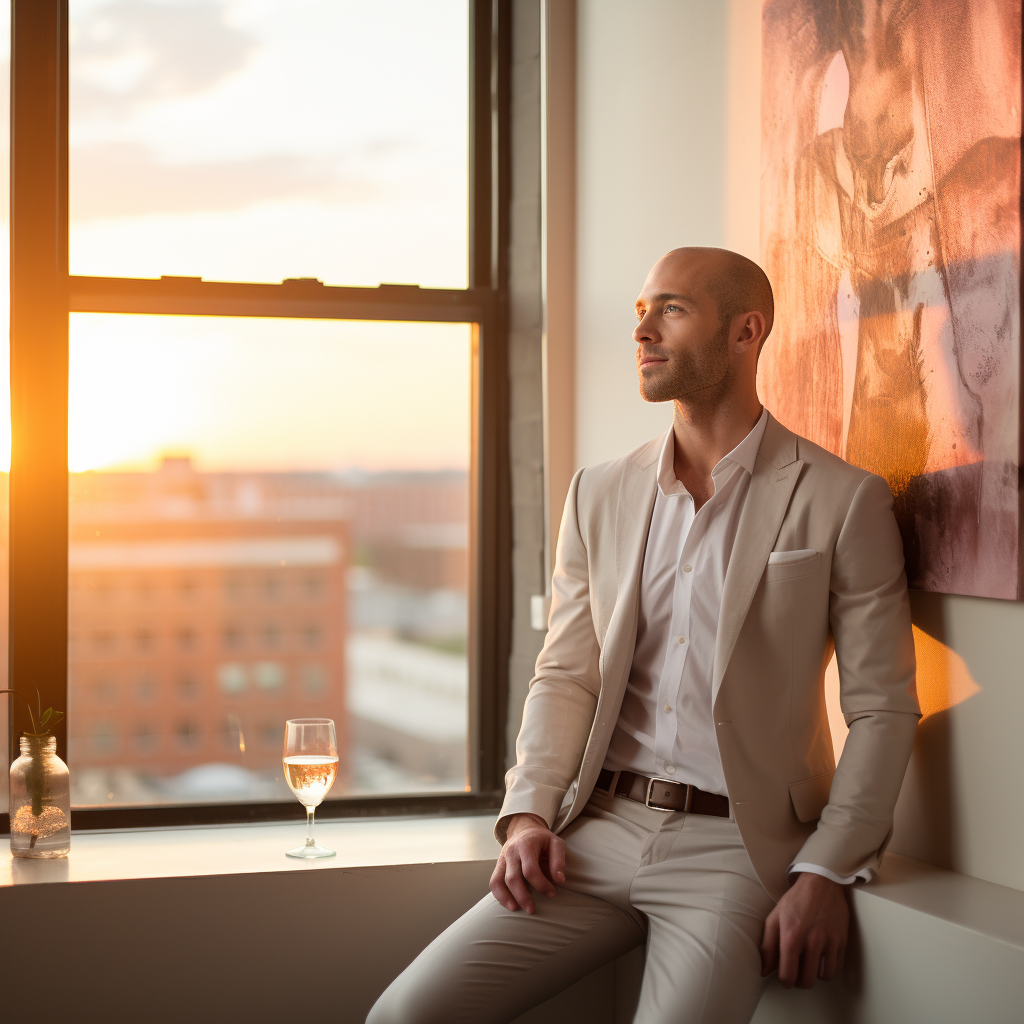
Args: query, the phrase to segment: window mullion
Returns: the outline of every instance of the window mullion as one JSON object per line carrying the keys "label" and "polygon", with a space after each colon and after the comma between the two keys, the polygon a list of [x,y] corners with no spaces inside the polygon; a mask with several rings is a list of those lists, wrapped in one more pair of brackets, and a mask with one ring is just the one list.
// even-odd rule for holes
{"label": "window mullion", "polygon": [[[12,449],[10,487],[10,612],[9,655],[11,686],[34,698],[37,689],[42,707],[67,708],[67,409],[68,373],[66,149],[67,69],[66,0],[12,0],[11,123],[11,313],[10,328]],[[17,701],[11,719],[12,739],[30,727],[24,701]],[[66,723],[54,727],[60,755],[66,758]]]}
{"label": "window mullion", "polygon": [[277,284],[206,281],[198,278],[164,277],[157,279],[109,278],[73,276],[68,279],[69,299],[71,312],[249,317],[292,317],[310,319],[477,322],[487,316],[495,299],[490,289],[424,289],[417,286],[388,285],[372,288],[326,286],[315,280],[298,279]]}

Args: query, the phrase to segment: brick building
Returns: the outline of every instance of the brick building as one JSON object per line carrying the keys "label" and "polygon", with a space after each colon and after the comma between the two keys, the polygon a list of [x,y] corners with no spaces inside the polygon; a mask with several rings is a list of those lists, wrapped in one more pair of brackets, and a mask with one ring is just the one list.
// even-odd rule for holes
{"label": "brick building", "polygon": [[347,762],[347,717],[345,696],[346,580],[350,549],[344,502],[313,474],[260,475],[196,473],[185,460],[166,460],[162,472],[147,474],[84,474],[73,478],[69,559],[70,617],[69,688],[69,757],[76,769],[125,765],[144,776],[164,777],[201,764],[228,762],[256,771],[280,766],[284,720],[291,717],[331,717],[337,724],[343,788]]}

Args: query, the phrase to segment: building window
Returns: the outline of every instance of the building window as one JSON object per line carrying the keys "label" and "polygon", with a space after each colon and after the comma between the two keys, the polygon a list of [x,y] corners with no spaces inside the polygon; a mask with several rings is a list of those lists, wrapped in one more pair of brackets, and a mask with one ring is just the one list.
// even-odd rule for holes
{"label": "building window", "polygon": [[101,706],[108,707],[116,705],[118,696],[118,688],[114,682],[107,680],[99,680],[94,687],[94,694],[96,703]]}
{"label": "building window", "polygon": [[94,723],[92,730],[92,747],[98,755],[108,755],[114,752],[118,745],[118,732],[115,724],[107,720],[102,720]]}
{"label": "building window", "polygon": [[148,674],[144,674],[137,679],[134,688],[134,692],[135,700],[141,704],[149,704],[155,702],[157,695],[157,687],[154,678]]}
{"label": "building window", "polygon": [[99,657],[108,656],[113,652],[116,645],[114,634],[108,630],[96,630],[92,636],[92,642],[94,650]]}
{"label": "building window", "polygon": [[313,663],[307,663],[302,666],[300,672],[303,693],[308,697],[319,697],[325,694],[328,688],[327,675],[322,665]]}
{"label": "building window", "polygon": [[150,754],[156,749],[157,743],[157,729],[152,723],[144,722],[136,725],[134,731],[134,742],[136,750],[142,754]]}
{"label": "building window", "polygon": [[139,654],[149,654],[153,650],[155,643],[155,637],[153,631],[146,627],[143,627],[135,631],[134,638],[135,647]]}
{"label": "building window", "polygon": [[[460,807],[491,799],[501,773],[498,706],[503,671],[498,612],[510,554],[498,527],[506,518],[503,406],[507,172],[507,3],[503,0],[311,1],[298,34],[290,0],[248,3],[244,29],[222,3],[151,4],[146,0],[70,1],[68,33],[60,31],[60,3],[14,23],[12,66],[17,69],[12,205],[12,307],[36,313],[53,305],[17,288],[31,267],[70,267],[47,286],[70,315],[12,332],[13,392],[30,379],[50,397],[15,414],[14,437],[43,435],[68,418],[68,448],[22,468],[23,494],[50,495],[53,469],[70,467],[68,519],[53,513],[46,542],[66,556],[75,596],[67,625],[13,616],[12,652],[29,652],[37,636],[84,638],[70,650],[68,676],[87,696],[55,691],[49,703],[95,713],[87,688],[97,669],[121,680],[146,721],[69,717],[72,781],[95,768],[112,787],[104,795],[120,809],[168,803],[161,821],[187,823],[189,788],[175,780],[195,768],[213,780],[201,800],[216,800],[216,753],[203,737],[236,735],[226,750],[249,783],[224,785],[226,807],[249,794],[267,818],[294,797],[274,780],[291,687],[339,722],[345,765],[329,803],[369,793],[406,808],[410,791]],[[442,739],[452,771],[427,770],[394,752],[431,740],[415,702],[433,699],[438,671],[473,681],[445,698],[444,715],[461,723]],[[364,653],[400,664],[403,683],[388,712]],[[48,182],[69,196],[49,227],[33,204]],[[27,518],[13,504],[11,548],[25,543]],[[162,690],[138,668],[159,649]],[[192,49],[170,45],[182,37],[208,40],[201,68]],[[31,590],[12,587],[12,606],[39,607]],[[359,37],[350,60],[337,61],[336,39]],[[72,793],[81,825],[88,823],[87,797]],[[216,685],[182,686],[186,670]],[[66,104],[54,73],[69,67]],[[376,88],[383,60],[394,87]],[[145,624],[131,621],[135,605],[145,605]],[[464,794],[467,764],[474,793]]]}
{"label": "building window", "polygon": [[235,663],[229,663],[220,665],[217,675],[219,687],[225,694],[240,694],[246,687],[246,671],[243,665]]}
{"label": "building window", "polygon": [[174,731],[176,743],[180,750],[193,750],[200,745],[201,735],[201,728],[198,722],[191,719],[178,720]]}
{"label": "building window", "polygon": [[199,678],[193,674],[187,673],[178,678],[177,685],[177,694],[180,702],[189,704],[198,702],[201,698],[202,694],[202,687]]}
{"label": "building window", "polygon": [[198,639],[197,632],[190,626],[179,627],[176,633],[176,643],[179,650],[183,652],[192,652],[197,647]]}
{"label": "building window", "polygon": [[256,664],[253,673],[256,684],[259,689],[266,691],[276,691],[282,689],[285,683],[285,672],[283,666],[277,662],[265,661]]}
{"label": "building window", "polygon": [[243,636],[242,631],[237,625],[227,625],[222,631],[222,644],[225,650],[231,651],[240,649],[243,645]]}

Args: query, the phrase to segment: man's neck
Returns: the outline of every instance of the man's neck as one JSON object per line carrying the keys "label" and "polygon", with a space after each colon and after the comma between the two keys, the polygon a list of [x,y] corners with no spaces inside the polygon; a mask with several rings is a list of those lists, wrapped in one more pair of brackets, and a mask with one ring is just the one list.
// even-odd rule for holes
{"label": "man's neck", "polygon": [[711,476],[713,468],[747,436],[757,423],[764,409],[755,395],[752,400],[734,403],[724,403],[710,409],[688,407],[677,401],[673,419],[673,428],[675,448],[674,465],[676,476],[693,495],[699,506],[713,491]]}

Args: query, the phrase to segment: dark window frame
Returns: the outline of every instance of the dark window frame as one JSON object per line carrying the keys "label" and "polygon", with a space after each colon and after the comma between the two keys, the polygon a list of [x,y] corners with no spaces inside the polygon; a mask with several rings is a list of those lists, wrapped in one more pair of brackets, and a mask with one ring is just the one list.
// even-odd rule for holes
{"label": "dark window frame", "polygon": [[[509,207],[509,65],[511,0],[470,0],[469,288],[428,290],[414,286],[342,287],[299,278],[276,284],[213,282],[195,278],[140,279],[70,276],[68,272],[68,0],[12,0],[11,69],[11,403],[9,685],[27,693],[38,687],[44,705],[67,709],[68,653],[68,475],[67,466],[68,314],[75,312],[459,322],[472,324],[472,433],[470,491],[470,575],[468,792],[443,794],[348,797],[324,803],[317,816],[329,818],[419,814],[469,813],[499,807],[504,759],[504,729],[511,613],[511,556],[507,373],[507,250]],[[197,825],[303,818],[304,810],[295,802],[177,806],[86,808],[72,810],[75,830]],[[17,755],[16,736],[28,726],[23,707],[9,696],[10,758]],[[66,721],[55,729],[59,754],[66,759]],[[9,831],[8,815],[2,815],[0,831]]]}

